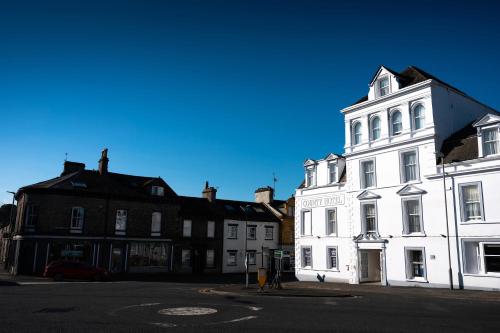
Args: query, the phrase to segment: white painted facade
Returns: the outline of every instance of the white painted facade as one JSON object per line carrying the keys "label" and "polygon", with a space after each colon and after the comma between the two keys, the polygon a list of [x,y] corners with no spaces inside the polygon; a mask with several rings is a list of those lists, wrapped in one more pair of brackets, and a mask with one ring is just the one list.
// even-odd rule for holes
{"label": "white painted facade", "polygon": [[[275,222],[249,221],[234,220],[224,219],[224,226],[223,253],[222,273],[240,273],[245,272],[245,252],[249,251],[249,272],[257,272],[258,267],[268,267],[269,255],[269,250],[274,250],[279,248],[279,223]],[[255,237],[251,236],[250,228],[255,227]],[[268,230],[266,238],[266,228],[272,228],[272,236],[271,238]],[[255,256],[255,264],[252,260],[251,256]],[[248,227],[248,233],[246,230]]]}
{"label": "white painted facade", "polygon": [[[471,122],[495,111],[439,81],[431,79],[404,87],[400,83],[398,75],[382,66],[371,82],[367,100],[342,110],[345,123],[345,143],[343,156],[332,155],[320,160],[307,160],[305,164],[305,187],[296,190],[296,275],[299,280],[317,280],[324,277],[326,281],[339,281],[351,283],[376,282],[387,285],[450,287],[449,265],[450,261],[454,288],[500,289],[500,272],[487,272],[485,265],[485,251],[491,253],[496,251],[495,243],[500,245],[500,205],[495,188],[500,188],[500,154],[484,157],[480,146],[478,160],[446,164],[446,190],[449,233],[448,237],[442,172],[436,156],[445,139]],[[460,197],[463,184],[480,183],[482,214],[481,219],[462,223],[463,205]],[[490,116],[476,123],[481,144],[481,128],[498,128],[500,119]],[[337,232],[333,234],[326,233],[330,208],[337,211]],[[345,177],[330,181],[328,165],[337,164],[341,175],[345,166]],[[330,247],[335,247],[337,259],[330,259]],[[473,250],[478,251],[476,260],[470,258]],[[466,268],[463,258],[469,258],[470,267]],[[309,217],[311,213],[311,227],[307,226]],[[337,267],[331,267],[332,260],[337,263]],[[312,253],[310,263],[308,247]],[[448,256],[448,239],[451,249]]]}

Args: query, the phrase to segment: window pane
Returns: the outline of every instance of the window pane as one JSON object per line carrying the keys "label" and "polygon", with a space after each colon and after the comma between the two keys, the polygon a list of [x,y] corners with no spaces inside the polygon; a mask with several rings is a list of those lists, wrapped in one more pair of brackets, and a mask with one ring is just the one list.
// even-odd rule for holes
{"label": "window pane", "polygon": [[481,209],[481,202],[479,190],[479,185],[468,185],[462,187],[463,200],[465,220],[479,220],[482,218]]}
{"label": "window pane", "polygon": [[215,232],[215,222],[213,221],[208,221],[207,224],[207,237],[210,238],[214,238]]}
{"label": "window pane", "polygon": [[391,118],[392,130],[392,134],[395,135],[400,134],[402,131],[402,119],[401,112],[397,111],[393,113]]}
{"label": "window pane", "polygon": [[214,254],[214,250],[212,249],[207,249],[206,254],[206,266],[209,268],[211,268],[215,266]]}
{"label": "window pane", "polygon": [[496,129],[487,129],[489,130],[484,130],[482,134],[483,138],[483,154],[486,155],[497,154],[498,152],[498,139],[497,141],[498,135],[498,130]]}
{"label": "window pane", "polygon": [[403,154],[404,174],[404,180],[405,182],[417,180],[417,165],[416,152],[408,152]]}
{"label": "window pane", "polygon": [[366,204],[362,207],[364,207],[365,221],[365,231],[369,233],[372,232],[376,232],[376,225],[375,206],[372,204]]}
{"label": "window pane", "polygon": [[423,106],[421,105],[417,105],[419,106],[416,106],[413,113],[414,119],[413,118],[414,124],[414,129],[417,130],[423,128],[424,126],[425,117],[424,112],[425,110]]}
{"label": "window pane", "polygon": [[153,212],[152,217],[151,232],[154,233],[159,233],[161,230],[161,213],[159,212]]}
{"label": "window pane", "polygon": [[464,263],[465,273],[475,274],[479,273],[480,254],[479,247],[479,243],[475,242],[464,242]]}
{"label": "window pane", "polygon": [[374,176],[375,178],[374,162],[372,161],[363,161],[362,164],[363,173],[364,187],[372,187],[375,185],[375,181]]}
{"label": "window pane", "polygon": [[361,122],[360,124],[359,122],[354,125],[354,144],[360,144],[361,142]]}
{"label": "window pane", "polygon": [[372,121],[372,140],[376,140],[380,138],[381,127],[381,122],[379,117],[375,117]]}
{"label": "window pane", "polygon": [[183,225],[183,237],[191,237],[191,233],[192,221],[190,220],[184,220]]}
{"label": "window pane", "polygon": [[409,200],[405,202],[406,206],[406,210],[408,227],[408,233],[412,233],[421,232],[420,215],[420,204],[418,200]]}
{"label": "window pane", "polygon": [[500,244],[485,244],[484,247],[484,252],[485,268],[486,272],[500,272]]}

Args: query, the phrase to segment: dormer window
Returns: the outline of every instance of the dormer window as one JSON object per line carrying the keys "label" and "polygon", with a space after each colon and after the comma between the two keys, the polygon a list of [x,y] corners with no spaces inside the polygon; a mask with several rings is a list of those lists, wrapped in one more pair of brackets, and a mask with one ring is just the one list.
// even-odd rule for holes
{"label": "dormer window", "polygon": [[331,183],[335,183],[338,181],[337,178],[337,163],[329,163],[328,166],[328,171],[329,177],[328,182]]}
{"label": "dormer window", "polygon": [[160,186],[152,186],[151,194],[155,196],[164,196],[164,188]]}
{"label": "dormer window", "polygon": [[310,187],[315,185],[315,169],[313,165],[312,167],[310,167],[306,168],[306,187]]}
{"label": "dormer window", "polygon": [[494,127],[496,128],[491,128],[482,130],[483,157],[484,156],[493,155],[495,155],[499,153],[498,142],[498,128]]}
{"label": "dormer window", "polygon": [[378,80],[378,87],[379,97],[385,96],[386,95],[390,93],[389,79],[388,77],[384,77]]}

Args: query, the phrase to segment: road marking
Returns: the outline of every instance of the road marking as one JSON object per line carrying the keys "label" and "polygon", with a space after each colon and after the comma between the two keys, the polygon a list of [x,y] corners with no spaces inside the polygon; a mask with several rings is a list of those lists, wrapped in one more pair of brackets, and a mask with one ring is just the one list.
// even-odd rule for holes
{"label": "road marking", "polygon": [[217,312],[217,310],[213,308],[195,307],[179,307],[177,308],[168,308],[159,310],[158,313],[163,315],[178,316],[193,316],[206,315],[213,314]]}
{"label": "road marking", "polygon": [[256,316],[247,316],[245,317],[239,318],[227,321],[219,322],[222,323],[231,323],[243,321],[259,318]]}
{"label": "road marking", "polygon": [[248,306],[247,308],[253,311],[259,311],[263,309],[262,307]]}
{"label": "road marking", "polygon": [[154,306],[161,304],[162,303],[141,303],[143,304],[139,304],[126,306],[113,310],[107,314],[114,316],[118,311],[122,311],[123,310],[137,307],[141,307]]}

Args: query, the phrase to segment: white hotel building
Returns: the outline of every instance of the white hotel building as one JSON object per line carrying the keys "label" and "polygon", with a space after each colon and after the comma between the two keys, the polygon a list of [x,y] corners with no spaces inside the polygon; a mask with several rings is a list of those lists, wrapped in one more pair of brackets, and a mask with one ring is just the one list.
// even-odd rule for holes
{"label": "white hotel building", "polygon": [[[500,132],[500,114],[433,76],[415,67],[410,67],[399,74],[381,65],[370,83],[368,96],[342,110],[345,122],[345,149],[343,154],[331,154],[320,160],[309,159],[305,163],[305,182],[296,192],[296,275],[299,280],[323,280],[357,284],[367,282],[394,285],[434,287],[449,287],[451,279],[454,288],[500,290]],[[445,177],[443,178],[441,163],[444,163]]]}

